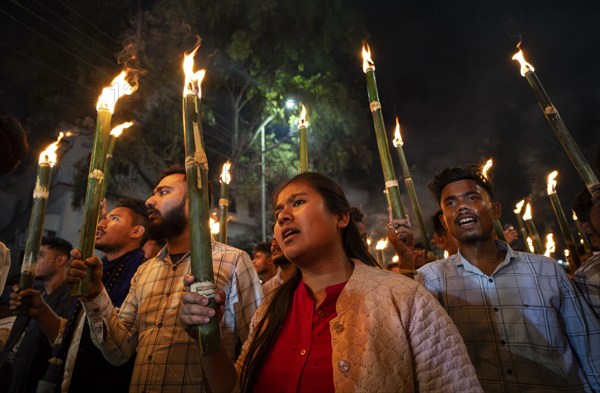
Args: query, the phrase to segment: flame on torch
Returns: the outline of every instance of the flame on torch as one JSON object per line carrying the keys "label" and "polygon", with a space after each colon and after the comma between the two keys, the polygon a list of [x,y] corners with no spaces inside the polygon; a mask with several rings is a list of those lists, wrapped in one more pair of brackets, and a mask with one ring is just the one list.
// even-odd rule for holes
{"label": "flame on torch", "polygon": [[522,210],[524,203],[525,205],[525,200],[522,200],[515,205],[515,209],[513,210],[515,214],[519,214]]}
{"label": "flame on torch", "polygon": [[558,170],[555,170],[548,175],[547,182],[547,194],[550,195],[556,193],[556,189],[557,181],[555,180],[558,174]]}
{"label": "flame on torch", "polygon": [[368,69],[370,69],[375,70],[375,66],[373,61],[372,61],[370,48],[366,42],[363,42],[362,50],[363,64],[363,71],[366,73]]}
{"label": "flame on torch", "polygon": [[527,203],[526,207],[525,212],[523,215],[523,220],[531,220],[532,218],[531,206],[530,203]]}
{"label": "flame on torch", "polygon": [[447,259],[450,255],[448,251],[446,250],[444,250],[444,254],[443,254],[445,259]]}
{"label": "flame on torch", "polygon": [[188,95],[196,95],[197,97],[201,97],[201,83],[203,79],[206,71],[202,69],[194,73],[193,69],[194,65],[194,57],[196,53],[200,46],[199,44],[189,53],[184,53],[184,57],[183,68],[185,76],[185,81],[183,93],[184,97]]}
{"label": "flame on torch", "polygon": [[220,232],[220,224],[217,220],[216,222],[212,217],[209,219],[209,223],[210,229],[211,234],[216,235]]}
{"label": "flame on torch", "polygon": [[224,163],[220,177],[220,181],[227,184],[230,184],[231,180],[231,175],[229,171],[232,162],[228,161]]}
{"label": "flame on torch", "polygon": [[546,238],[546,249],[544,254],[546,257],[550,257],[552,253],[554,253],[556,249],[554,240],[553,239],[553,234],[551,233],[549,233]]}
{"label": "flame on torch", "polygon": [[400,131],[400,126],[399,121],[397,116],[396,118],[396,125],[394,137],[393,141],[394,147],[398,147],[398,145],[402,146],[403,144],[403,142]]}
{"label": "flame on torch", "polygon": [[367,237],[367,244],[369,247],[372,243],[372,239],[369,237]]}
{"label": "flame on torch", "polygon": [[74,134],[70,132],[60,132],[58,137],[56,141],[49,145],[44,151],[40,153],[39,160],[39,164],[48,163],[52,168],[56,164],[57,160],[57,154],[56,152],[59,146],[60,142],[64,137],[68,137]]}
{"label": "flame on torch", "polygon": [[108,87],[103,88],[102,92],[98,100],[96,108],[98,111],[102,109],[107,110],[111,113],[113,113],[117,102],[123,95],[131,95],[136,91],[136,87],[132,86],[126,81],[127,71],[122,71],[118,76],[114,78]]}
{"label": "flame on torch", "polygon": [[578,218],[575,212],[573,210],[572,213],[572,218],[574,221],[578,221]]}
{"label": "flame on torch", "polygon": [[135,123],[131,122],[125,122],[115,127],[111,130],[110,135],[115,136],[113,137],[117,138],[121,135],[124,130],[130,127]]}
{"label": "flame on torch", "polygon": [[570,253],[569,249],[565,249],[564,252],[564,254],[565,258],[569,257]]}
{"label": "flame on torch", "polygon": [[299,123],[299,127],[308,127],[308,123],[306,119],[307,115],[306,109],[304,105],[302,103],[301,106],[301,111]]}
{"label": "flame on torch", "polygon": [[533,244],[533,240],[528,235],[527,239],[527,243],[531,253],[534,253],[535,251],[534,245]]}
{"label": "flame on torch", "polygon": [[392,258],[392,262],[394,263],[398,263],[399,261],[399,257],[396,255],[395,254]]}
{"label": "flame on torch", "polygon": [[520,64],[521,68],[520,69],[521,75],[524,76],[529,72],[531,72],[535,71],[534,67],[525,60],[523,52],[520,48],[519,51],[513,55],[512,60],[517,60]]}
{"label": "flame on torch", "polygon": [[493,166],[493,162],[492,158],[489,158],[483,166],[481,170],[481,176],[485,179],[489,181],[489,178],[488,173],[492,166]]}
{"label": "flame on torch", "polygon": [[382,250],[386,248],[388,244],[388,240],[386,239],[380,239],[377,243],[375,248],[377,249],[375,250]]}

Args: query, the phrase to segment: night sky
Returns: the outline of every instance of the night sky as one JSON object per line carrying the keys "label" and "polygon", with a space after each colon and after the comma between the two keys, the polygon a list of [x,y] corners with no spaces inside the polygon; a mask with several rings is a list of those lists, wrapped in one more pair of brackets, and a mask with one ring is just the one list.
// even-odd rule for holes
{"label": "night sky", "polygon": [[[496,199],[503,204],[502,223],[516,223],[512,210],[516,202],[529,195],[534,199],[534,218],[542,235],[551,229],[558,238],[558,227],[545,193],[547,173],[559,169],[558,194],[567,213],[575,195],[584,185],[541,112],[525,80],[520,76],[518,63],[511,60],[519,32],[523,39],[522,47],[577,143],[598,175],[600,131],[600,40],[600,1],[539,1],[346,1],[347,6],[360,10],[369,34],[366,38],[371,46],[385,120],[391,136],[395,115],[399,115],[406,153],[426,220],[437,208],[425,185],[445,166],[484,162],[491,156],[495,161],[493,172]],[[369,223],[381,229],[385,214],[385,200],[382,193],[383,181],[373,133],[373,185],[370,190],[358,189],[360,183],[349,180],[344,184],[353,203],[359,204],[369,215]],[[0,19],[3,24],[0,51],[23,50],[21,37],[28,34],[24,27],[9,21],[7,12],[16,8],[4,7]],[[0,75],[3,105],[24,115],[25,98],[11,95],[18,88],[4,86],[12,81],[10,76]],[[362,75],[359,42],[355,64],[347,64]],[[371,119],[364,87],[364,116]],[[410,207],[409,200],[405,197],[404,205]],[[398,163],[395,171],[401,176]],[[37,67],[34,63],[23,67]]]}

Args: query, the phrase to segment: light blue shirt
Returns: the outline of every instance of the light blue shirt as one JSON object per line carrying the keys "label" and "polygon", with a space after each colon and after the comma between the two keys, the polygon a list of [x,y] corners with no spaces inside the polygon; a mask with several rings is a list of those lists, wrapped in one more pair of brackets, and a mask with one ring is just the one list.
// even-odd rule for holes
{"label": "light blue shirt", "polygon": [[506,251],[506,258],[489,277],[458,253],[450,257],[427,264],[418,270],[416,277],[439,301],[446,310],[458,328],[464,340],[484,391],[489,392],[584,392],[600,391],[600,323],[560,266],[553,260],[540,255],[516,252],[503,242],[498,242],[499,248]]}

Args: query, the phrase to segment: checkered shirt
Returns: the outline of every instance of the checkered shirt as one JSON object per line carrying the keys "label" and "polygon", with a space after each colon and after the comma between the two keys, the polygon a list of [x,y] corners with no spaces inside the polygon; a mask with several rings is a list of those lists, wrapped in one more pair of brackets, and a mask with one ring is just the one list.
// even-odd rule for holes
{"label": "checkered shirt", "polygon": [[[176,263],[172,263],[165,247],[156,257],[141,265],[132,280],[129,293],[121,308],[115,310],[105,290],[95,300],[84,303],[91,331],[92,339],[110,363],[117,365],[124,363],[137,349],[137,356],[129,392],[164,392],[204,392],[199,354],[196,342],[187,335],[180,322],[179,310],[184,289],[183,276],[191,272],[189,253]],[[224,315],[220,325],[220,329],[225,349],[232,359],[238,337],[242,343],[248,338],[250,321],[262,298],[260,281],[247,253],[232,247],[212,241],[213,266],[216,288],[224,291],[227,296]]]}
{"label": "checkered shirt", "polygon": [[516,252],[502,242],[498,242],[499,247],[507,252],[505,259],[490,276],[483,273],[458,253],[448,258],[433,262],[422,267],[416,277],[440,302],[457,326],[464,340],[485,392],[583,392],[600,391],[600,324],[589,307],[558,264],[553,260],[539,255]]}

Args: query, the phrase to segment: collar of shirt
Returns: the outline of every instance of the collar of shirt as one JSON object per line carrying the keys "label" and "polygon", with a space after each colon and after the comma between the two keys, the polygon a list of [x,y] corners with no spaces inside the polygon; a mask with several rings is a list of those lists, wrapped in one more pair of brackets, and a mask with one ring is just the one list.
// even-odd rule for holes
{"label": "collar of shirt", "polygon": [[[155,258],[157,261],[161,261],[165,263],[176,265],[180,263],[190,257],[190,251],[187,252],[175,263],[172,262],[169,256],[167,245],[165,245],[159,252],[156,256]],[[211,236],[211,251],[214,252],[217,243],[214,239],[212,235]]]}
{"label": "collar of shirt", "polygon": [[[493,275],[503,268],[516,259],[517,256],[514,250],[505,242],[496,239],[496,244],[498,248],[502,251],[507,252],[504,261],[499,264],[491,275]],[[457,253],[449,257],[448,259],[451,263],[455,263],[458,266],[462,266],[465,270],[478,275],[485,275],[481,270],[472,264],[461,254],[459,249]]]}

